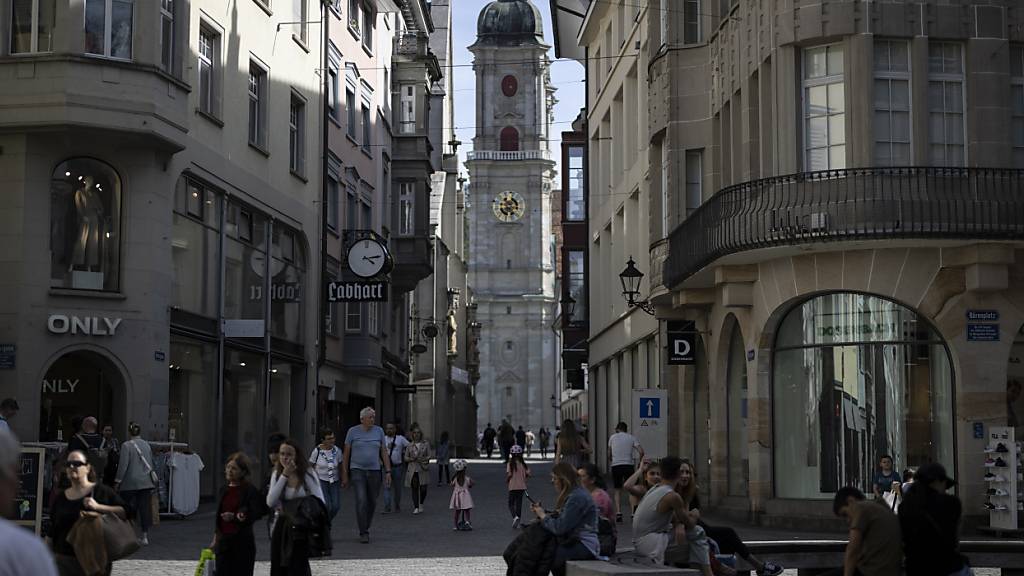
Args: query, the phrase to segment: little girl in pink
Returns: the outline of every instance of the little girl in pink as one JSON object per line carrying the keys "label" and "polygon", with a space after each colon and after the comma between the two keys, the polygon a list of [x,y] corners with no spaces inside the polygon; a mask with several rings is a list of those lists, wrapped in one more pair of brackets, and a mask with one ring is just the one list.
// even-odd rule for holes
{"label": "little girl in pink", "polygon": [[451,483],[453,490],[450,502],[450,509],[454,510],[454,530],[472,530],[470,519],[471,510],[474,505],[470,490],[473,485],[473,481],[466,473],[467,464],[465,460],[459,459],[453,463],[452,467],[456,474]]}

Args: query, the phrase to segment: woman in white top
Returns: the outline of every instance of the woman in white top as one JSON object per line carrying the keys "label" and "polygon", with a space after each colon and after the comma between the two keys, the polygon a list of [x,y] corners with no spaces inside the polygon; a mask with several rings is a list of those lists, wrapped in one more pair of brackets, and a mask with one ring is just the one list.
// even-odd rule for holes
{"label": "woman in white top", "polygon": [[303,451],[294,440],[288,439],[279,446],[278,462],[271,477],[267,499],[267,506],[275,511],[276,517],[272,524],[271,553],[271,576],[307,576],[311,574],[308,560],[309,554],[308,542],[304,540],[287,540],[284,534],[287,522],[286,517],[280,513],[287,501],[312,495],[324,502],[324,498],[319,481],[304,459],[297,457]]}
{"label": "woman in white top", "polygon": [[309,462],[313,467],[320,484],[328,512],[328,517],[332,521],[340,509],[340,468],[342,460],[342,451],[336,446],[334,431],[324,428],[321,432],[321,442],[314,448],[309,457]]}

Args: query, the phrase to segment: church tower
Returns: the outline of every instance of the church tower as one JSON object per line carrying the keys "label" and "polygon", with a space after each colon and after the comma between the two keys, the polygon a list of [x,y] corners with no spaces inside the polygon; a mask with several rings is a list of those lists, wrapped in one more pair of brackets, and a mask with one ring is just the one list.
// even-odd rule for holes
{"label": "church tower", "polygon": [[551,327],[557,304],[555,281],[555,249],[552,231],[552,185],[556,169],[547,145],[555,93],[551,83],[541,13],[529,0],[494,0],[479,13],[477,41],[468,49],[473,53],[476,78],[476,131],[467,161],[471,187],[469,271],[480,327],[480,376],[476,390],[479,426],[492,422],[495,427],[504,419],[525,429],[552,428],[557,417],[550,398],[556,394],[556,374],[559,368],[557,343]]}

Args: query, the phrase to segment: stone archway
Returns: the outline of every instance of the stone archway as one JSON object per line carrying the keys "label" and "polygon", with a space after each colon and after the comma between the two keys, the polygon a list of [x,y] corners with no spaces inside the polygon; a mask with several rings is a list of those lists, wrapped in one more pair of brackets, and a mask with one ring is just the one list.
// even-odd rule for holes
{"label": "stone archway", "polygon": [[127,380],[121,367],[105,354],[88,348],[78,348],[59,352],[51,359],[40,381],[40,417],[39,440],[44,441],[68,441],[74,433],[73,423],[76,419],[91,416],[96,417],[100,425],[112,424],[117,435],[123,436],[127,426]]}

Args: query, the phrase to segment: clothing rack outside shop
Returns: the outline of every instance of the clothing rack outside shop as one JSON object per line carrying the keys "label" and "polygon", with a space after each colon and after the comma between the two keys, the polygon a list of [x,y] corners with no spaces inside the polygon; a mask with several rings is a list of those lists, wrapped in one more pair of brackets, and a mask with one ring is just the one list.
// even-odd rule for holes
{"label": "clothing rack outside shop", "polygon": [[[161,508],[160,513],[160,517],[184,517],[184,515],[174,511],[173,506],[173,458],[176,448],[181,452],[187,453],[191,451],[188,444],[180,442],[149,441],[150,446],[153,448],[154,452],[168,452],[168,458],[166,463],[167,495],[167,502],[166,509]],[[161,486],[157,486],[158,495]]]}

